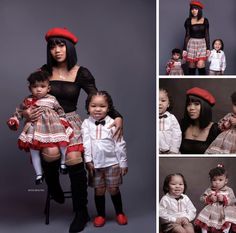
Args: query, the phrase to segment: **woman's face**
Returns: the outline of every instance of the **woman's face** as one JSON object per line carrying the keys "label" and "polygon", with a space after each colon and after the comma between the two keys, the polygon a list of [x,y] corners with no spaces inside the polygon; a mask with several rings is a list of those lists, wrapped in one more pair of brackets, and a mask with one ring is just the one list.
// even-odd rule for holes
{"label": "woman's face", "polygon": [[65,44],[61,42],[62,43],[52,45],[50,48],[50,51],[53,58],[58,63],[62,63],[66,62],[66,46]]}
{"label": "woman's face", "polygon": [[199,10],[198,9],[193,7],[191,10],[191,13],[193,17],[197,17],[198,16],[198,12]]}
{"label": "woman's face", "polygon": [[195,120],[199,119],[200,116],[201,106],[200,102],[196,101],[192,102],[194,101],[190,102],[189,103],[187,106],[187,110],[189,117],[193,120]]}
{"label": "woman's face", "polygon": [[184,189],[184,182],[181,176],[177,175],[173,175],[169,183],[169,194],[175,197],[180,197],[182,193],[183,195]]}

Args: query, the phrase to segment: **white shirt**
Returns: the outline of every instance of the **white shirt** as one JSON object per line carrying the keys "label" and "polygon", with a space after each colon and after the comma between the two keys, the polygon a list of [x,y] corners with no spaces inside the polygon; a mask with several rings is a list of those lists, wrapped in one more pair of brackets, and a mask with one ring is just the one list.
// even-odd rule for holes
{"label": "white shirt", "polygon": [[166,222],[176,222],[176,219],[179,218],[185,217],[190,221],[191,221],[195,218],[196,214],[196,209],[191,201],[187,195],[183,194],[182,195],[183,198],[178,200],[177,200],[172,196],[168,193],[166,195],[162,197],[159,206],[159,215],[161,219],[161,221]]}
{"label": "white shirt", "polygon": [[219,54],[214,48],[212,51],[211,49],[211,53],[209,57],[208,56],[208,60],[210,63],[209,69],[213,71],[225,71],[226,65],[226,59],[224,51],[220,50]]}
{"label": "white shirt", "polygon": [[128,167],[126,152],[126,144],[122,137],[121,141],[117,141],[113,138],[113,134],[116,127],[108,128],[114,121],[111,117],[107,116],[104,118],[105,122],[104,127],[103,124],[95,125],[95,119],[90,116],[89,118],[84,120],[82,124],[82,134],[84,150],[84,158],[86,163],[93,161],[95,168],[103,168],[114,165],[119,164],[120,167]]}
{"label": "white shirt", "polygon": [[179,123],[178,122],[175,116],[167,111],[163,114],[165,114],[168,116],[166,118],[162,117],[164,118],[159,119],[159,151],[162,152],[168,151],[176,153],[179,153],[179,150],[182,139],[182,134]]}

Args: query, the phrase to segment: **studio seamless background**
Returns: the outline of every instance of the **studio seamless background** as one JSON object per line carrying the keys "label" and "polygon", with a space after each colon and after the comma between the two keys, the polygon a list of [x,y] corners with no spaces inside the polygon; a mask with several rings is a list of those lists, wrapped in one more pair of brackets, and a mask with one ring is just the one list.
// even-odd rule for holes
{"label": "studio seamless background", "polygon": [[[7,128],[6,121],[14,111],[16,106],[29,93],[26,80],[29,74],[34,71],[46,62],[46,43],[44,39],[45,32],[52,27],[66,27],[79,37],[79,41],[76,47],[79,64],[88,68],[95,77],[98,89],[106,90],[112,95],[115,107],[124,116],[124,135],[127,145],[129,164],[129,173],[124,179],[124,183],[121,188],[125,211],[129,218],[129,224],[122,229],[113,221],[114,213],[109,196],[107,196],[107,212],[111,220],[105,227],[107,232],[134,232],[141,233],[145,231],[155,232],[155,187],[156,183],[155,164],[155,104],[156,93],[155,86],[156,11],[155,0],[134,0],[118,1],[102,0],[98,1],[84,0],[56,1],[57,0],[27,1],[1,0],[0,7],[0,26],[1,30],[0,57],[1,83],[0,88],[1,112],[0,139],[1,157],[0,170],[1,176],[0,183],[1,187],[0,196],[0,232],[10,233],[19,232],[55,232],[62,233],[67,232],[73,216],[71,200],[67,201],[65,205],[60,206],[52,203],[51,222],[49,226],[44,225],[43,209],[46,196],[45,190],[46,186],[39,187],[34,185],[34,172],[27,154],[17,149],[17,138],[20,132],[12,132]],[[81,93],[78,110],[82,118],[87,117],[85,109],[85,94]],[[90,187],[89,192],[89,208],[92,218],[95,213],[93,191]],[[63,185],[68,188],[68,176],[62,176]],[[94,228],[91,223],[84,232],[95,232]]]}
{"label": "studio seamless background", "polygon": [[[165,68],[167,62],[170,58],[172,49],[176,48],[183,49],[185,33],[184,23],[186,19],[189,15],[189,4],[190,0],[180,0],[176,1],[170,0],[160,0],[159,3],[159,69],[160,75],[166,75]],[[236,75],[236,45],[235,41],[236,33],[235,24],[236,16],[235,12],[236,6],[236,2],[233,0],[222,1],[220,0],[200,0],[204,5],[203,13],[203,17],[206,17],[209,21],[210,45],[214,39],[219,38],[223,40],[225,49],[224,50],[226,57],[227,62],[227,66],[225,72],[226,75]]]}

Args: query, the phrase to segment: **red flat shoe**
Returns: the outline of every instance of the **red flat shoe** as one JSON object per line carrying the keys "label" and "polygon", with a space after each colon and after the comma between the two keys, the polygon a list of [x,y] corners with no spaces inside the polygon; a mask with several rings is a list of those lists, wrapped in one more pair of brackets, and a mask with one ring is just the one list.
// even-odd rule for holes
{"label": "red flat shoe", "polygon": [[118,224],[122,225],[126,225],[128,222],[128,221],[127,217],[123,214],[118,214],[116,217],[116,219],[118,223]]}
{"label": "red flat shoe", "polygon": [[106,222],[105,218],[101,216],[97,216],[97,218],[96,216],[93,223],[95,227],[100,227],[104,226],[105,222]]}

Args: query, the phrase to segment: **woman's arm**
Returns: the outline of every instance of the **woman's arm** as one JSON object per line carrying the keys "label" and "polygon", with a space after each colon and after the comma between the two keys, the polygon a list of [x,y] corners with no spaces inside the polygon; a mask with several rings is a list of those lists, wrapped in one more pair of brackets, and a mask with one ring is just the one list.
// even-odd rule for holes
{"label": "woman's arm", "polygon": [[184,40],[183,53],[183,58],[184,56],[184,51],[186,51],[188,42],[190,38],[190,30],[191,22],[191,18],[187,18],[184,25],[186,31]]}
{"label": "woman's arm", "polygon": [[205,32],[205,37],[207,50],[210,50],[210,43],[209,28],[209,23],[207,18],[204,18]]}

